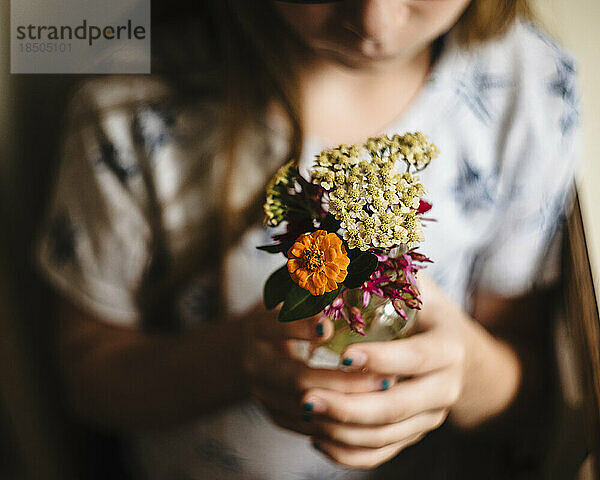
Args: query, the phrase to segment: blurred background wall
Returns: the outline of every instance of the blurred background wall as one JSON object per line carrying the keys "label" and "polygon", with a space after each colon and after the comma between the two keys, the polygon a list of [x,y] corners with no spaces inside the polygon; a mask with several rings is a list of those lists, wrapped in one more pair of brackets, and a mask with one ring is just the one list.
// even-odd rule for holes
{"label": "blurred background wall", "polygon": [[44,75],[10,75],[9,41],[10,1],[0,0],[0,480],[38,479],[43,480],[67,480],[85,477],[76,473],[79,454],[76,446],[80,439],[61,412],[61,403],[53,368],[53,324],[50,320],[55,306],[55,298],[35,273],[31,260],[32,241],[40,218],[54,168],[64,105],[69,87],[78,79],[74,76]]}
{"label": "blurred background wall", "polygon": [[600,0],[533,0],[534,9],[547,30],[575,56],[579,70],[582,99],[582,110],[583,130],[585,146],[583,162],[578,181],[592,269],[595,281],[597,299],[600,282],[600,132],[600,86],[598,82],[600,75],[600,30],[597,25],[600,20]]}
{"label": "blurred background wall", "polygon": [[580,78],[580,87],[582,95],[582,118],[584,129],[585,152],[578,180],[582,209],[588,242],[588,246],[596,288],[596,294],[599,299],[600,271],[600,86],[598,82],[600,75],[600,30],[598,26],[600,19],[600,0],[532,0],[536,12],[548,31],[576,57]]}

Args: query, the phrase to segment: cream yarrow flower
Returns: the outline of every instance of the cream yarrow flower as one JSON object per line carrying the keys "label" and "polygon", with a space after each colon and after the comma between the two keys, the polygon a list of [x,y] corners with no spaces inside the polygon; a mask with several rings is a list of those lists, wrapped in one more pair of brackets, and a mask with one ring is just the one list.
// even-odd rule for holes
{"label": "cream yarrow flower", "polygon": [[[386,135],[369,138],[363,146],[353,145],[341,145],[337,148],[322,151],[316,160],[317,165],[312,174],[312,182],[330,193],[329,212],[340,222],[343,238],[351,249],[356,248],[364,251],[374,247],[388,250],[404,245],[411,249],[424,239],[420,218],[417,214],[421,198],[426,192],[418,177],[412,175],[410,170],[421,171],[438,155],[438,150],[420,131],[403,135],[394,135],[391,139]],[[398,162],[404,162],[406,169],[404,173],[398,173]]]}
{"label": "cream yarrow flower", "polygon": [[423,169],[430,163],[431,159],[435,158],[439,155],[439,150],[435,144],[428,142],[424,134],[420,132],[408,133],[401,135],[393,135],[391,142],[393,150],[399,154],[399,158],[409,165],[415,167],[418,172]]}
{"label": "cream yarrow flower", "polygon": [[298,170],[294,161],[290,161],[281,167],[275,174],[267,186],[266,191],[266,201],[264,205],[265,219],[266,223],[272,226],[276,226],[284,220],[287,209],[285,204],[282,200],[282,192],[290,185],[294,178],[298,176]]}

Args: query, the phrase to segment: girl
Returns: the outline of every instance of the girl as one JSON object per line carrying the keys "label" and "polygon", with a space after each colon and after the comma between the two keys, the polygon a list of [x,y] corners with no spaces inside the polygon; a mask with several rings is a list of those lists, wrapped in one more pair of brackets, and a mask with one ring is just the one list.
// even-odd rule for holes
{"label": "girl", "polygon": [[[149,77],[113,77],[88,80],[79,87],[71,102],[56,190],[38,252],[41,267],[64,296],[59,319],[64,387],[73,410],[88,421],[122,431],[140,478],[280,479],[295,478],[396,478],[401,472],[426,479],[474,474],[481,453],[461,464],[454,446],[463,433],[489,428],[493,461],[486,472],[514,479],[520,463],[498,456],[514,438],[501,435],[503,426],[538,420],[529,408],[543,385],[543,359],[540,355],[545,303],[541,292],[557,278],[557,253],[551,248],[574,175],[577,115],[573,63],[563,50],[525,21],[529,13],[525,0],[352,0],[335,2],[214,0],[187,12],[172,4],[153,30],[156,74]],[[281,259],[254,250],[270,240],[259,219],[264,185],[278,166],[291,157],[306,167],[323,147],[362,142],[371,135],[424,131],[443,152],[422,176],[434,208],[423,251],[436,262],[421,279],[424,306],[419,318],[420,332],[409,339],[351,346],[342,354],[349,366],[335,370],[311,369],[291,354],[294,340],[320,341],[332,334],[331,322],[315,318],[283,325],[259,306],[265,277],[281,264]]]}

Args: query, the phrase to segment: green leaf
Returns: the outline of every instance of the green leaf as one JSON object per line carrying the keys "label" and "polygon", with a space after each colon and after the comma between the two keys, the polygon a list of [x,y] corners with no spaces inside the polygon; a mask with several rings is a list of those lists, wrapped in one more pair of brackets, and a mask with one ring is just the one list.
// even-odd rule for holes
{"label": "green leaf", "polygon": [[367,252],[363,252],[354,258],[350,263],[348,267],[348,274],[343,283],[346,287],[351,289],[360,287],[371,275],[374,272],[378,265],[378,259],[374,254]]}
{"label": "green leaf", "polygon": [[285,265],[274,272],[266,281],[263,292],[263,300],[266,308],[270,310],[274,308],[286,298],[286,296],[290,290],[295,285],[290,276],[286,265]]}
{"label": "green leaf", "polygon": [[294,283],[293,287],[288,293],[282,308],[279,314],[278,321],[287,322],[301,319],[313,316],[320,312],[336,298],[340,292],[341,286],[334,290],[323,295],[317,296],[312,295],[306,290]]}
{"label": "green leaf", "polygon": [[287,253],[287,252],[294,242],[292,241],[286,241],[277,244],[265,245],[256,247],[257,249],[271,253]]}
{"label": "green leaf", "polygon": [[357,248],[353,248],[353,249],[348,248],[347,244],[345,244],[348,256],[351,262],[353,261],[360,256],[363,255],[364,252]]}
{"label": "green leaf", "polygon": [[320,227],[321,229],[325,230],[329,233],[335,233],[339,230],[340,226],[340,221],[336,220],[334,216],[328,212],[321,222]]}

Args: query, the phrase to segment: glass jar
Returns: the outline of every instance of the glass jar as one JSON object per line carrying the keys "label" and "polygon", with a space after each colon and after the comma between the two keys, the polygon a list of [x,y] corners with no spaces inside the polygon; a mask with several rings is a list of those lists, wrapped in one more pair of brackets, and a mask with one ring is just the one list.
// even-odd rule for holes
{"label": "glass jar", "polygon": [[352,330],[346,318],[342,314],[334,319],[334,334],[328,341],[321,344],[311,352],[307,344],[302,355],[306,360],[309,366],[321,368],[337,368],[340,363],[340,355],[347,346],[354,343],[387,341],[407,337],[414,331],[418,310],[409,307],[400,300],[406,319],[396,311],[390,299],[372,295],[366,308],[363,308],[363,291],[359,288],[345,291],[345,301],[348,317],[350,308],[355,307],[361,312],[364,323],[363,329],[365,334],[363,335]]}

